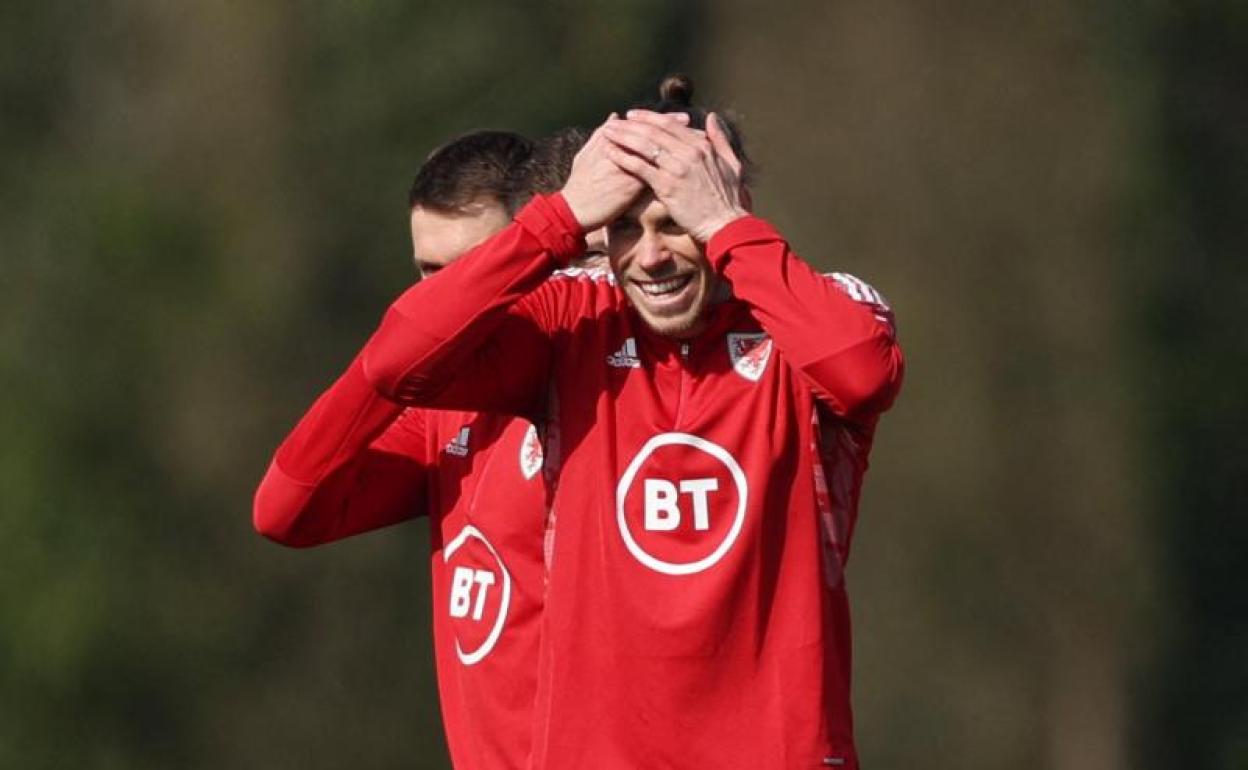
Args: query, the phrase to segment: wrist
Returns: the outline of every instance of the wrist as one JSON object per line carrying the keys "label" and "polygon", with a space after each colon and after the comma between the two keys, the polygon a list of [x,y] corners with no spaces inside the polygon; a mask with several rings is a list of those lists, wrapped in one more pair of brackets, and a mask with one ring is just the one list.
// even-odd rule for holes
{"label": "wrist", "polygon": [[743,209],[733,209],[715,217],[706,224],[701,230],[699,239],[704,243],[708,243],[715,235],[734,222],[750,214]]}
{"label": "wrist", "polygon": [[577,220],[566,199],[560,192],[549,195],[537,195],[516,214],[516,222],[540,241],[558,266],[565,266],[584,252],[585,246],[584,230]]}
{"label": "wrist", "polygon": [[587,231],[593,229],[601,224],[593,221],[590,215],[593,205],[592,201],[582,201],[576,189],[565,187],[559,193],[568,210],[582,231]]}

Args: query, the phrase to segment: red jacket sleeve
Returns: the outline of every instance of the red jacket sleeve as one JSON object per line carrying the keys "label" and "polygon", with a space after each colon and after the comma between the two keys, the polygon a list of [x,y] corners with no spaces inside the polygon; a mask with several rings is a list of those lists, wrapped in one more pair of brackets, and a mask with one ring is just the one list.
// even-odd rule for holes
{"label": "red jacket sleeve", "polygon": [[423,513],[429,468],[424,439],[423,415],[381,398],[364,377],[361,358],[357,358],[337,382],[319,398],[278,449],[256,493],[253,508],[253,522],[258,533],[288,546],[303,547],[325,543],[406,520]]}
{"label": "red jacket sleeve", "polygon": [[539,315],[514,306],[525,295],[539,286],[552,272],[584,252],[584,235],[561,195],[537,196],[518,213],[514,223],[433,276],[411,287],[392,304],[363,353],[366,376],[380,393],[396,401],[424,406],[533,416],[541,408],[542,386],[549,369],[549,327]]}
{"label": "red jacket sleeve", "polygon": [[859,297],[852,296],[846,283],[820,274],[799,258],[771,224],[751,215],[734,221],[714,235],[706,250],[714,269],[731,283],[734,296],[748,304],[757,321],[766,330],[785,359],[808,379],[816,396],[841,418],[862,421],[889,408],[900,387],[904,366],[890,311],[876,292],[860,282],[848,284],[862,288]]}

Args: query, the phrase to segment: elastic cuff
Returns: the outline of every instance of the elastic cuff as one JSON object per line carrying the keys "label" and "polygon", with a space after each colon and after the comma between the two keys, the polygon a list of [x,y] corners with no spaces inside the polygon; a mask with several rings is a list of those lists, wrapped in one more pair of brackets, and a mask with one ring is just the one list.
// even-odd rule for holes
{"label": "elastic cuff", "polygon": [[752,215],[748,215],[739,218],[720,229],[708,242],[706,251],[708,259],[716,272],[721,271],[728,255],[731,250],[747,243],[784,240],[783,236],[767,221]]}
{"label": "elastic cuff", "polygon": [[573,260],[583,255],[585,248],[584,232],[560,193],[536,196],[516,215],[515,220],[528,232],[536,238],[560,266],[567,266]]}

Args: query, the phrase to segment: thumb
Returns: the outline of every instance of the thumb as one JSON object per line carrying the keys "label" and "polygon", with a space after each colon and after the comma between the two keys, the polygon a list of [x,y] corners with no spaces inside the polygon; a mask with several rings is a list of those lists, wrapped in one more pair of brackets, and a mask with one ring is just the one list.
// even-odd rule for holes
{"label": "thumb", "polygon": [[737,176],[741,175],[742,165],[731,147],[731,143],[725,131],[717,114],[713,113],[708,114],[707,123],[707,135],[718,156],[726,162]]}

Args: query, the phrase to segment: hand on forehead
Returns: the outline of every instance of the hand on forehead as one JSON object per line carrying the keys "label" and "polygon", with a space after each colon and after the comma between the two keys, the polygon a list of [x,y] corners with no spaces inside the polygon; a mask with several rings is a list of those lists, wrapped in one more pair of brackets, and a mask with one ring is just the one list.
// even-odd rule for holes
{"label": "hand on forehead", "polygon": [[655,165],[664,154],[678,162],[677,173],[685,170],[679,165],[696,163],[713,157],[739,178],[742,174],[743,165],[732,148],[730,139],[717,113],[707,113],[707,130],[688,127],[689,115],[683,112],[659,113],[647,110],[635,109],[628,112],[624,120],[611,121],[606,134],[612,143]]}
{"label": "hand on forehead", "polygon": [[729,221],[744,214],[740,176],[741,166],[719,121],[713,113],[707,116],[707,131],[689,128],[687,115],[683,113],[662,114],[634,109],[627,114],[627,119],[610,121],[603,126],[604,137],[613,145],[608,157],[621,169],[641,180],[667,209],[672,218],[699,241],[704,242]]}
{"label": "hand on forehead", "polygon": [[650,158],[656,150],[679,154],[682,149],[699,147],[707,142],[706,131],[688,126],[689,116],[684,112],[668,113],[658,113],[645,110],[630,110],[624,120],[613,122],[610,136],[615,143],[625,147],[644,157]]}

